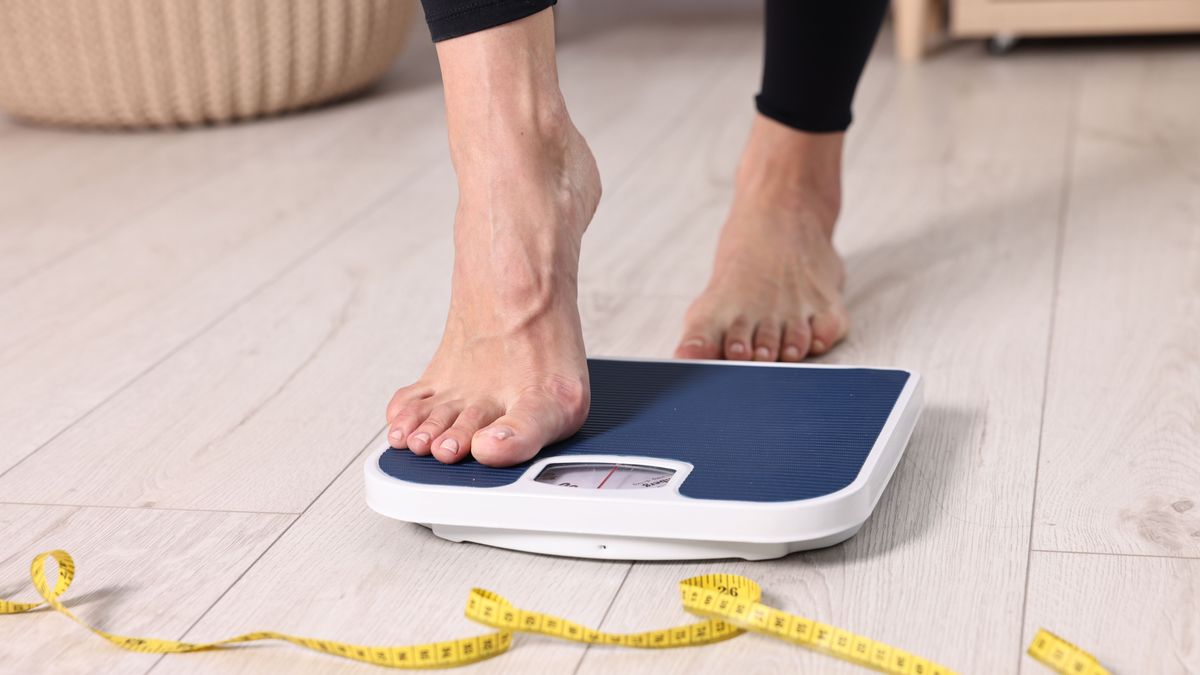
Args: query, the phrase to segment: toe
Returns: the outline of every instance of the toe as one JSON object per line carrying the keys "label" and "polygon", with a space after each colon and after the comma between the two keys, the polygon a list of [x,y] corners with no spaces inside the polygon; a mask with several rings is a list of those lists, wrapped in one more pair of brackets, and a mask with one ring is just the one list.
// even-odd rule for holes
{"label": "toe", "polygon": [[808,354],[811,342],[811,331],[809,321],[804,319],[798,319],[786,321],[782,345],[782,349],[780,357],[782,361],[791,362],[799,362]]}
{"label": "toe", "polygon": [[756,327],[753,340],[754,348],[753,357],[754,361],[776,361],[779,355],[783,329],[781,322],[774,319],[763,319]]}
{"label": "toe", "polygon": [[528,460],[548,444],[574,433],[582,424],[587,412],[586,394],[578,401],[564,401],[560,398],[539,392],[531,392],[523,395],[510,408],[507,413],[475,434],[471,442],[472,454],[481,463],[491,466],[508,466]]}
{"label": "toe", "polygon": [[404,408],[412,403],[430,397],[433,392],[427,387],[416,385],[412,385],[400,389],[396,391],[390,400],[386,412],[386,418],[389,425],[392,421]]}
{"label": "toe", "polygon": [[683,336],[675,351],[675,358],[694,359],[720,359],[723,349],[723,333],[724,321],[719,320],[705,302],[697,301],[689,309],[685,318]]}
{"label": "toe", "polygon": [[391,418],[389,422],[388,441],[392,448],[405,448],[410,434],[423,422],[427,419],[431,407],[426,399],[416,399],[402,405]]}
{"label": "toe", "polygon": [[462,403],[454,402],[440,404],[434,407],[423,422],[408,436],[407,447],[416,454],[425,455],[430,453],[433,439],[441,434],[452,425],[463,409]]}
{"label": "toe", "polygon": [[752,358],[751,348],[754,325],[744,316],[739,316],[731,324],[726,332],[724,343],[724,355],[726,359],[735,360],[748,360]]}
{"label": "toe", "polygon": [[674,358],[689,359],[716,359],[720,357],[722,350],[721,332],[713,325],[698,326],[690,326],[684,332],[684,336],[675,351]]}
{"label": "toe", "polygon": [[441,462],[452,463],[460,461],[470,454],[472,437],[482,427],[496,420],[503,410],[493,402],[478,402],[465,407],[451,427],[434,439],[431,444],[433,456]]}
{"label": "toe", "polygon": [[843,312],[837,309],[831,309],[815,314],[811,320],[811,353],[817,355],[825,353],[845,336],[848,325],[848,321]]}

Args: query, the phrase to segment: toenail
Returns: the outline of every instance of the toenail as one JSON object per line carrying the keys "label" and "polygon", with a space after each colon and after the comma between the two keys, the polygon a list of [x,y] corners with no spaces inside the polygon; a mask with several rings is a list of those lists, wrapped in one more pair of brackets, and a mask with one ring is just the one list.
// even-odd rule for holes
{"label": "toenail", "polygon": [[791,359],[800,359],[800,353],[797,347],[793,346],[787,346],[784,351],[784,357]]}
{"label": "toenail", "polygon": [[513,432],[509,429],[505,428],[498,428],[492,431],[492,436],[499,440],[504,440],[512,436]]}
{"label": "toenail", "polygon": [[745,349],[741,342],[736,342],[731,345],[729,349],[730,353],[739,354],[743,353]]}
{"label": "toenail", "polygon": [[812,343],[812,347],[814,352],[823,352],[825,349],[825,344],[820,340],[814,340]]}
{"label": "toenail", "polygon": [[427,443],[431,440],[429,434],[424,432],[420,432],[413,435],[409,440],[414,441],[421,443]]}
{"label": "toenail", "polygon": [[770,356],[770,350],[765,347],[759,347],[755,350],[755,354],[757,358],[765,359]]}
{"label": "toenail", "polygon": [[683,345],[685,347],[702,347],[704,344],[704,340],[700,338],[693,338],[684,342]]}
{"label": "toenail", "polygon": [[452,455],[457,453],[459,446],[458,442],[451,438],[443,441],[440,446],[440,449]]}
{"label": "toenail", "polygon": [[398,444],[402,443],[404,439],[404,432],[400,429],[395,429],[390,432],[388,437],[391,442]]}

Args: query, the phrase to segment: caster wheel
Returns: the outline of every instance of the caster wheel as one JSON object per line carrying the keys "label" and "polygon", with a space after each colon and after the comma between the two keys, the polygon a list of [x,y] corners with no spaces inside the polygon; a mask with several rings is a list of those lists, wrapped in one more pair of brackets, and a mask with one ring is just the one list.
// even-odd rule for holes
{"label": "caster wheel", "polygon": [[994,36],[986,41],[985,46],[987,53],[996,56],[1005,55],[1013,50],[1019,38],[1015,34],[1002,33]]}

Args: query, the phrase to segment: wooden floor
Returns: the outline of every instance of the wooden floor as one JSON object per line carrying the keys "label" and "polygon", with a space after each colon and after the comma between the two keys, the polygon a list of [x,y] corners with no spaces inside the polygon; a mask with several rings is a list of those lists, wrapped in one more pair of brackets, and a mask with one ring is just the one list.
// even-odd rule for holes
{"label": "wooden floor", "polygon": [[[360,462],[378,440],[390,391],[416,377],[437,342],[447,302],[455,187],[447,157],[439,86],[428,46],[413,49],[379,93],[350,103],[274,121],[187,133],[80,134],[0,124],[0,597],[30,597],[26,571],[34,553],[59,546],[76,554],[80,574],[67,603],[92,622],[120,633],[204,641],[252,629],[274,629],[359,643],[401,644],[479,633],[460,611],[470,586],[484,585],[522,604],[616,631],[679,623],[675,581],[702,571],[736,571],[761,581],[772,604],[906,648],[967,673],[1045,672],[1022,651],[1042,625],[1089,649],[1117,673],[1200,673],[1200,48],[1198,40],[1032,44],[997,59],[974,44],[958,45],[915,69],[900,68],[882,43],[861,85],[847,162],[847,204],[837,241],[848,261],[853,333],[825,362],[904,366],[927,377],[927,410],[890,487],[860,535],[842,546],[762,563],[634,564],[547,558],[437,540],[423,529],[377,517],[363,502]],[[687,303],[706,277],[756,87],[761,45],[754,21],[617,27],[576,35],[561,47],[562,79],[575,119],[599,155],[606,197],[585,241],[581,304],[591,354],[669,356]],[[121,652],[52,612],[0,618],[0,671],[153,673],[380,672],[372,668],[280,646],[165,657]],[[616,651],[519,636],[513,652],[466,671],[508,673],[850,673],[856,669],[794,647],[749,635],[724,644],[672,653]]]}

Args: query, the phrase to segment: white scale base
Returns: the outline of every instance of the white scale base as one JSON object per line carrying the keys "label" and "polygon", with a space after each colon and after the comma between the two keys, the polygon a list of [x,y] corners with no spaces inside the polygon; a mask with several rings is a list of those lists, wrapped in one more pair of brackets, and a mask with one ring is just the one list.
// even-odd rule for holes
{"label": "white scale base", "polygon": [[[404,452],[383,447],[368,457],[364,466],[367,503],[374,511],[392,518],[424,525],[440,538],[549,555],[616,560],[774,559],[794,552],[839,544],[856,534],[872,512],[900,460],[921,411],[922,379],[915,373],[903,373],[907,377],[873,443],[852,482],[823,495],[792,501],[753,501],[691,498],[679,491],[695,467],[688,460],[655,458],[651,451],[621,454],[593,454],[582,451],[539,457],[511,481],[478,488],[471,480],[439,483],[442,470],[453,472],[459,467],[435,465],[433,459],[391,455],[392,460],[427,472],[425,482],[403,480],[383,471],[380,462],[386,453]],[[712,368],[787,368],[821,370],[822,382],[842,376],[827,371],[853,367],[795,364],[696,362]],[[754,446],[738,448],[732,459],[753,462]],[[857,404],[852,395],[836,404],[851,412]],[[613,447],[607,439],[586,448]],[[640,440],[620,446],[626,449],[644,442]],[[862,377],[863,368],[845,377]],[[454,477],[487,475],[467,472]],[[893,378],[904,372],[891,370]],[[654,448],[653,438],[644,445]]]}

